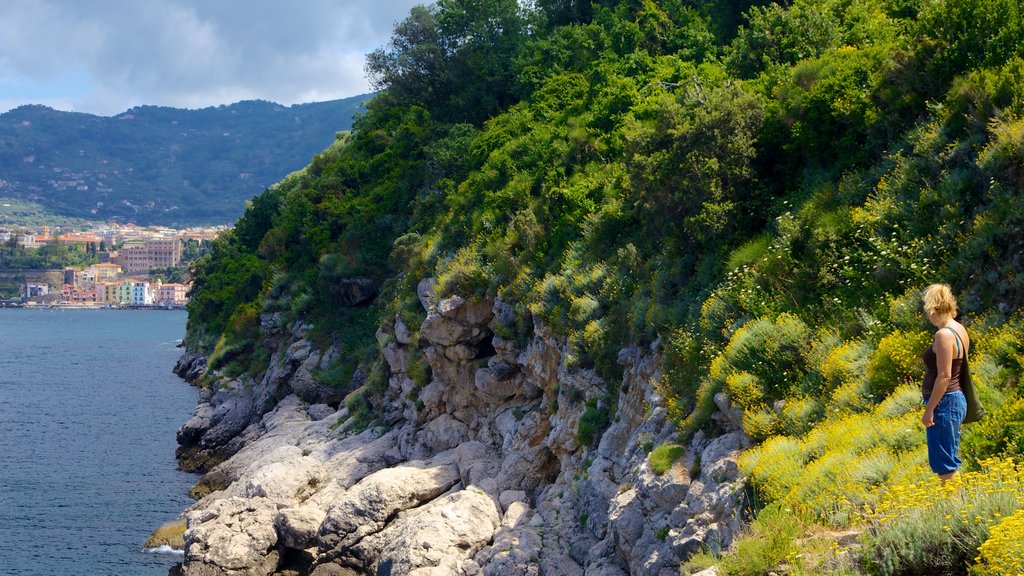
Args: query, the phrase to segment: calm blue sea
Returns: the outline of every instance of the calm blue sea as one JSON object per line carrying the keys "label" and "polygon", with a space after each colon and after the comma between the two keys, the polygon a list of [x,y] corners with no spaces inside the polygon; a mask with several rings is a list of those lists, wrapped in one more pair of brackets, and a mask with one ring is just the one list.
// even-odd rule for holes
{"label": "calm blue sea", "polygon": [[52,310],[0,309],[0,575],[36,576],[71,575],[109,576],[165,575],[181,557],[144,551],[142,546],[151,530],[172,519],[191,502],[186,493],[196,477],[176,471],[175,430],[192,414],[197,392],[170,372],[181,351],[175,347],[184,334],[186,313],[175,311]]}

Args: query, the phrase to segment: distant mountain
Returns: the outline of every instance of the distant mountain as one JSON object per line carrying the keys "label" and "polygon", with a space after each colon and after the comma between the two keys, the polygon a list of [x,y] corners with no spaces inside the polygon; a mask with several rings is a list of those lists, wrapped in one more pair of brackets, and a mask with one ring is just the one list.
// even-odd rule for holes
{"label": "distant mountain", "polygon": [[151,106],[136,107],[114,117],[59,111],[40,105],[26,105],[0,115],[0,197],[13,197],[33,201],[60,215],[100,220],[172,225],[232,223],[242,214],[245,202],[291,172],[308,165],[311,157],[331,144],[337,132],[350,129],[354,115],[372,95],[363,95],[340,100],[287,106],[265,101],[248,101],[196,110]]}

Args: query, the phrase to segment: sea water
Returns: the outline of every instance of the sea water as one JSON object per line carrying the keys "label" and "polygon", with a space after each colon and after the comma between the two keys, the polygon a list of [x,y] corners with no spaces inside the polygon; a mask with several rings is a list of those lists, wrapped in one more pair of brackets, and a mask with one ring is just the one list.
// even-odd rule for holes
{"label": "sea water", "polygon": [[151,530],[172,519],[191,502],[186,493],[197,477],[175,470],[175,430],[192,415],[197,392],[170,371],[182,350],[177,346],[184,333],[186,313],[179,311],[28,309],[0,309],[0,575],[36,576],[69,575],[112,576],[165,575],[182,558],[174,553],[143,550],[143,545]]}

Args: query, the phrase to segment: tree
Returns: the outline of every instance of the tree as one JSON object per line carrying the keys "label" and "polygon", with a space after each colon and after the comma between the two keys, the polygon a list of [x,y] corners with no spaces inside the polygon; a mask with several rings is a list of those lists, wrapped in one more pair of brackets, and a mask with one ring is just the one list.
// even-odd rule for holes
{"label": "tree", "polygon": [[480,123],[514,103],[515,70],[509,64],[521,48],[527,36],[527,16],[516,0],[441,0],[432,7],[414,7],[408,17],[396,26],[390,43],[368,55],[367,72],[375,88],[387,90],[384,100],[399,105],[422,105],[441,121]]}

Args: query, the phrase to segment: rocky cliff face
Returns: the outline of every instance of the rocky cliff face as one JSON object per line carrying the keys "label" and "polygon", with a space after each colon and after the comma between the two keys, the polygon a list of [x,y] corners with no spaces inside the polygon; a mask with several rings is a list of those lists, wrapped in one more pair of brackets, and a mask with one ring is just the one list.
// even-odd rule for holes
{"label": "rocky cliff face", "polygon": [[[654,351],[631,347],[618,355],[625,375],[610,424],[594,446],[580,446],[575,430],[587,405],[605,397],[605,384],[592,371],[567,368],[566,344],[535,318],[531,335],[517,342],[494,335],[497,324],[509,322],[511,310],[500,301],[471,301],[455,296],[435,302],[430,280],[420,284],[419,296],[428,316],[421,326],[410,328],[399,321],[377,333],[388,372],[384,427],[357,432],[336,391],[318,385],[312,375],[338,352],[312,348],[301,325],[289,333],[273,332],[274,319],[267,319],[272,366],[260,381],[225,381],[203,393],[194,417],[178,432],[183,467],[210,468],[194,490],[202,498],[183,514],[187,521],[184,573],[188,576],[297,574],[330,575],[505,575],[676,576],[679,562],[701,546],[726,547],[740,527],[744,493],[734,458],[749,442],[726,409],[717,415],[723,434],[711,439],[698,432],[671,470],[655,475],[647,460],[651,447],[674,441],[676,433],[652,384],[659,375],[660,360]],[[185,357],[178,372],[195,377],[203,358]],[[415,382],[413,364],[424,361],[430,368],[427,382]]]}

